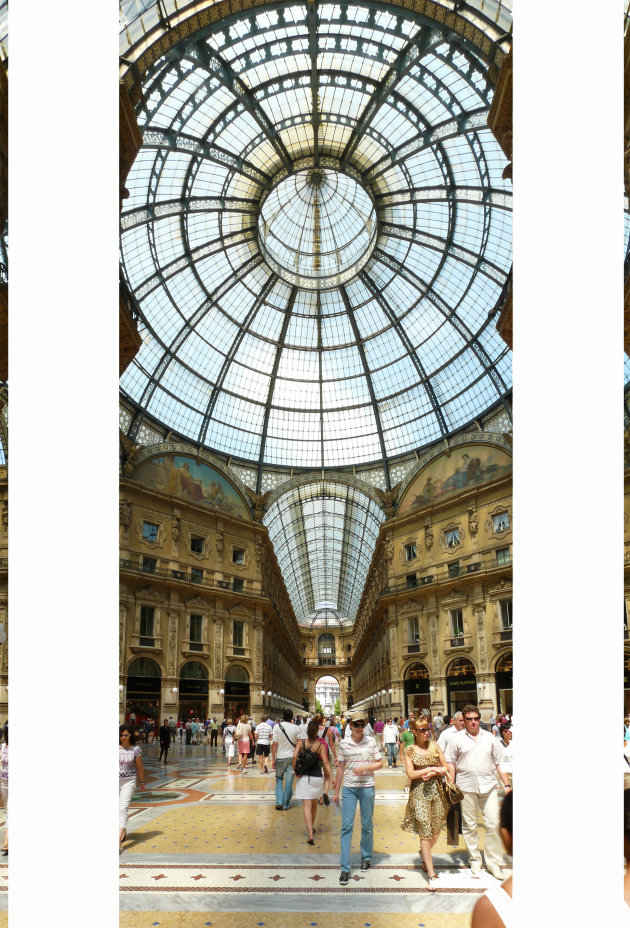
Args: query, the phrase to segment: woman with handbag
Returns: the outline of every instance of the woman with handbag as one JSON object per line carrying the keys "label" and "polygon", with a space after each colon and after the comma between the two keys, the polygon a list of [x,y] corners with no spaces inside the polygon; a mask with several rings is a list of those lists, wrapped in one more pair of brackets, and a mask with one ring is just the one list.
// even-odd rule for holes
{"label": "woman with handbag", "polygon": [[430,728],[428,720],[422,716],[410,723],[410,729],[413,733],[415,743],[406,748],[403,756],[406,772],[410,782],[409,796],[401,830],[418,834],[420,838],[420,853],[429,878],[428,889],[435,892],[437,876],[435,872],[432,857],[432,849],[436,842],[450,806],[442,780],[448,771],[444,754],[434,741],[430,741]]}
{"label": "woman with handbag", "polygon": [[319,727],[319,721],[317,717],[308,722],[306,739],[298,740],[295,747],[292,764],[297,782],[294,795],[302,801],[303,813],[308,832],[307,844],[314,845],[314,824],[317,812],[318,800],[323,794],[324,786],[324,778],[322,774],[322,764],[328,781],[333,778],[328,759],[328,748],[325,742],[318,737]]}

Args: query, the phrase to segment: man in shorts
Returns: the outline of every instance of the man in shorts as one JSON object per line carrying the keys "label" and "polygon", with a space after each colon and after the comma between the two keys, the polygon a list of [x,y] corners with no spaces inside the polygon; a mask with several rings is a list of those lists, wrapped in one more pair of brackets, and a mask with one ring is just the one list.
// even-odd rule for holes
{"label": "man in shorts", "polygon": [[272,728],[267,721],[267,716],[264,712],[260,718],[260,722],[256,728],[254,734],[256,741],[256,754],[259,759],[260,773],[268,774],[268,759],[270,751],[270,741],[272,733]]}

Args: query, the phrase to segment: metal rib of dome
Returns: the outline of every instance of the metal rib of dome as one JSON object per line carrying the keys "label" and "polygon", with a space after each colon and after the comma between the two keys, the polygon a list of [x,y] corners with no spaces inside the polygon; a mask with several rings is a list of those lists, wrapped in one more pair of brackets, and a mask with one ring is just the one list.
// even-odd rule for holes
{"label": "metal rib of dome", "polygon": [[[496,332],[493,319],[511,268],[511,190],[502,176],[506,161],[485,123],[493,91],[487,64],[464,39],[391,3],[320,3],[256,6],[190,34],[146,68],[137,113],[144,143],[126,182],[130,193],[121,220],[121,273],[139,308],[143,345],[121,381],[122,396],[137,409],[128,432],[134,441],[145,414],[194,443],[264,467],[330,468],[384,461],[408,452],[459,430],[507,397],[511,387],[511,354]],[[298,203],[300,183],[311,198]]]}

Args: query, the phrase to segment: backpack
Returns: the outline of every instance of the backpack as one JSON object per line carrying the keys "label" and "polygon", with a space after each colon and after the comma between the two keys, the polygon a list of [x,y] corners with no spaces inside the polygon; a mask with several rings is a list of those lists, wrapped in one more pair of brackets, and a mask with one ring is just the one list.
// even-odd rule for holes
{"label": "backpack", "polygon": [[308,775],[312,775],[320,770],[319,759],[319,750],[313,751],[305,746],[305,741],[302,739],[302,746],[297,756],[295,764],[295,774],[299,776]]}

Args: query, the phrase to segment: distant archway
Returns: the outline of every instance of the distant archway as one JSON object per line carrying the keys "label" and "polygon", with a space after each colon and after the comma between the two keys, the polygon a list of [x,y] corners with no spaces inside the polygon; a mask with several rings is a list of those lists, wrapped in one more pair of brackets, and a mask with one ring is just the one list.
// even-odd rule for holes
{"label": "distant archway", "polygon": [[226,671],[224,703],[224,711],[236,721],[241,714],[251,715],[250,698],[250,677],[248,671],[242,666],[238,664],[231,664]]}
{"label": "distant archway", "polygon": [[460,710],[467,704],[477,704],[477,693],[476,670],[474,664],[466,657],[457,657],[451,661],[447,668],[446,675],[448,711],[451,715]]}
{"label": "distant archway", "polygon": [[404,713],[407,717],[411,711],[417,715],[421,713],[423,709],[430,710],[430,674],[428,669],[422,662],[414,662],[407,667],[404,674]]}
{"label": "distant archway", "polygon": [[340,684],[336,677],[329,675],[321,676],[316,682],[315,689],[315,697],[319,702],[325,715],[333,714],[336,701],[340,698]]}
{"label": "distant archway", "polygon": [[160,712],[161,684],[161,669],[155,661],[145,656],[132,661],[128,668],[127,675],[126,703],[125,720],[133,722],[137,725],[147,719],[158,719]]}

